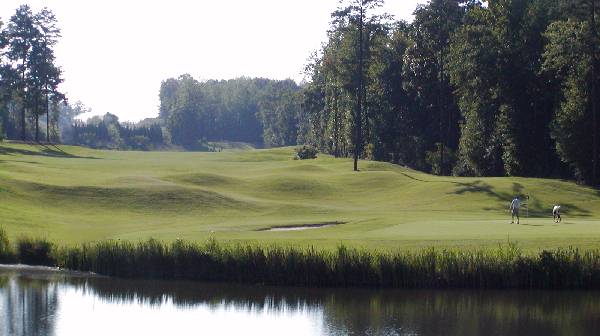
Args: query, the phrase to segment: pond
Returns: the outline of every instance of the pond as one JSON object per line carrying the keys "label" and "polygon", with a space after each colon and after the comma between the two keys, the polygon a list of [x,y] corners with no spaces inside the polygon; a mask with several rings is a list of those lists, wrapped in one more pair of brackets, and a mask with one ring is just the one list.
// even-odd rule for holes
{"label": "pond", "polygon": [[172,281],[126,280],[62,272],[45,268],[0,266],[0,335],[246,335],[539,335],[600,335],[600,292],[536,291],[392,290],[286,288],[262,286],[249,286]]}

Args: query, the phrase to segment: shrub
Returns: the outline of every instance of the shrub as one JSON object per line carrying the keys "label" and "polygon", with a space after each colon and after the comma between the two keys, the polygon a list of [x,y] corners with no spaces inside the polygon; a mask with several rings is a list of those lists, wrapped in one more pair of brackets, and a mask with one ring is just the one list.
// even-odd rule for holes
{"label": "shrub", "polygon": [[313,159],[317,158],[318,153],[317,149],[311,146],[303,145],[305,146],[300,147],[296,149],[296,155],[298,159],[302,160],[309,159]]}
{"label": "shrub", "polygon": [[137,135],[132,137],[129,141],[130,147],[135,150],[142,150],[146,151],[152,149],[152,147],[150,139],[146,136],[141,135]]}
{"label": "shrub", "polygon": [[187,148],[188,149],[193,151],[202,152],[216,152],[220,151],[214,146],[210,143],[205,140],[206,139],[201,139],[196,142],[194,146]]}
{"label": "shrub", "polygon": [[[431,173],[437,175],[442,174],[442,168],[440,151],[441,147],[441,143],[436,143],[436,149],[433,151],[426,151],[425,156],[425,160],[427,164],[431,167]],[[456,153],[446,146],[444,149],[444,167],[454,167],[456,160]],[[461,170],[457,168],[456,171],[458,172]],[[460,176],[460,173],[456,174]]]}
{"label": "shrub", "polygon": [[51,242],[43,238],[33,238],[23,237],[18,239],[17,244],[17,258],[20,263],[31,265],[53,266],[56,264],[52,254],[54,246]]}

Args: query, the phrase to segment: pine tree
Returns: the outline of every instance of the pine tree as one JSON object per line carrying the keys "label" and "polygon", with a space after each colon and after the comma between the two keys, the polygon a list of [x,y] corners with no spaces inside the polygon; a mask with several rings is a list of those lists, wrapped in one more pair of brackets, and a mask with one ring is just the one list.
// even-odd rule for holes
{"label": "pine tree", "polygon": [[349,27],[355,27],[357,36],[356,47],[356,67],[354,74],[353,88],[356,101],[353,118],[353,149],[354,171],[358,171],[358,159],[361,153],[364,142],[363,135],[363,106],[365,98],[365,57],[368,52],[368,46],[365,42],[366,38],[365,33],[369,26],[378,24],[384,16],[370,14],[373,10],[383,5],[383,0],[348,0],[341,3],[346,4],[331,14],[334,22],[347,22]]}
{"label": "pine tree", "polygon": [[15,86],[20,95],[21,115],[20,113],[21,139],[26,141],[26,110],[31,102],[30,88],[31,78],[29,63],[34,42],[39,37],[39,31],[35,28],[34,16],[29,5],[22,5],[17,9],[15,14],[12,16],[8,25],[7,35],[9,42],[9,48],[7,54],[8,59],[12,62],[16,64],[16,69],[20,76],[18,81]]}

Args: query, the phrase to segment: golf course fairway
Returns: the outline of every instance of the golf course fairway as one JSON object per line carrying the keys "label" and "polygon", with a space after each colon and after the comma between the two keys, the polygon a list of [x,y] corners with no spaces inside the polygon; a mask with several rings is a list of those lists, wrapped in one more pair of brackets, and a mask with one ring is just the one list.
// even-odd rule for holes
{"label": "golf course fairway", "polygon": [[[570,246],[585,249],[600,247],[600,192],[568,181],[531,178],[466,178],[434,176],[391,164],[367,161],[359,162],[360,172],[352,172],[352,161],[323,155],[314,160],[294,160],[294,147],[261,150],[235,150],[216,153],[108,151],[69,146],[28,145],[0,142],[0,224],[11,238],[22,236],[44,237],[65,245],[109,239],[138,240],[152,237],[166,241],[179,238],[201,242],[212,236],[222,242],[247,242],[268,245],[314,246],[320,248],[333,248],[341,244],[383,250],[407,250],[428,247],[478,249],[513,242],[528,252]],[[510,224],[509,205],[514,195],[529,196],[528,212],[522,208],[521,225]],[[563,221],[559,224],[553,224],[551,210],[554,203],[562,205]],[[287,226],[308,226],[303,230],[281,230]]]}

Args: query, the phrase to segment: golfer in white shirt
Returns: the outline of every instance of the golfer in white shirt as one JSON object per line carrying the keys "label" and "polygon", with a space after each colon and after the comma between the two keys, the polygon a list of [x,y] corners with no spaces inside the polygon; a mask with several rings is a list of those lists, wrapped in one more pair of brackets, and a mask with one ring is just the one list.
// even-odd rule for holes
{"label": "golfer in white shirt", "polygon": [[560,213],[561,206],[559,205],[555,205],[553,208],[552,212],[553,214],[554,222],[557,223],[561,222],[562,220]]}
{"label": "golfer in white shirt", "polygon": [[517,224],[519,224],[519,217],[520,201],[518,196],[516,196],[512,201],[510,207],[511,214],[512,218],[511,224],[515,223],[514,222],[514,219],[516,216],[517,220]]}

